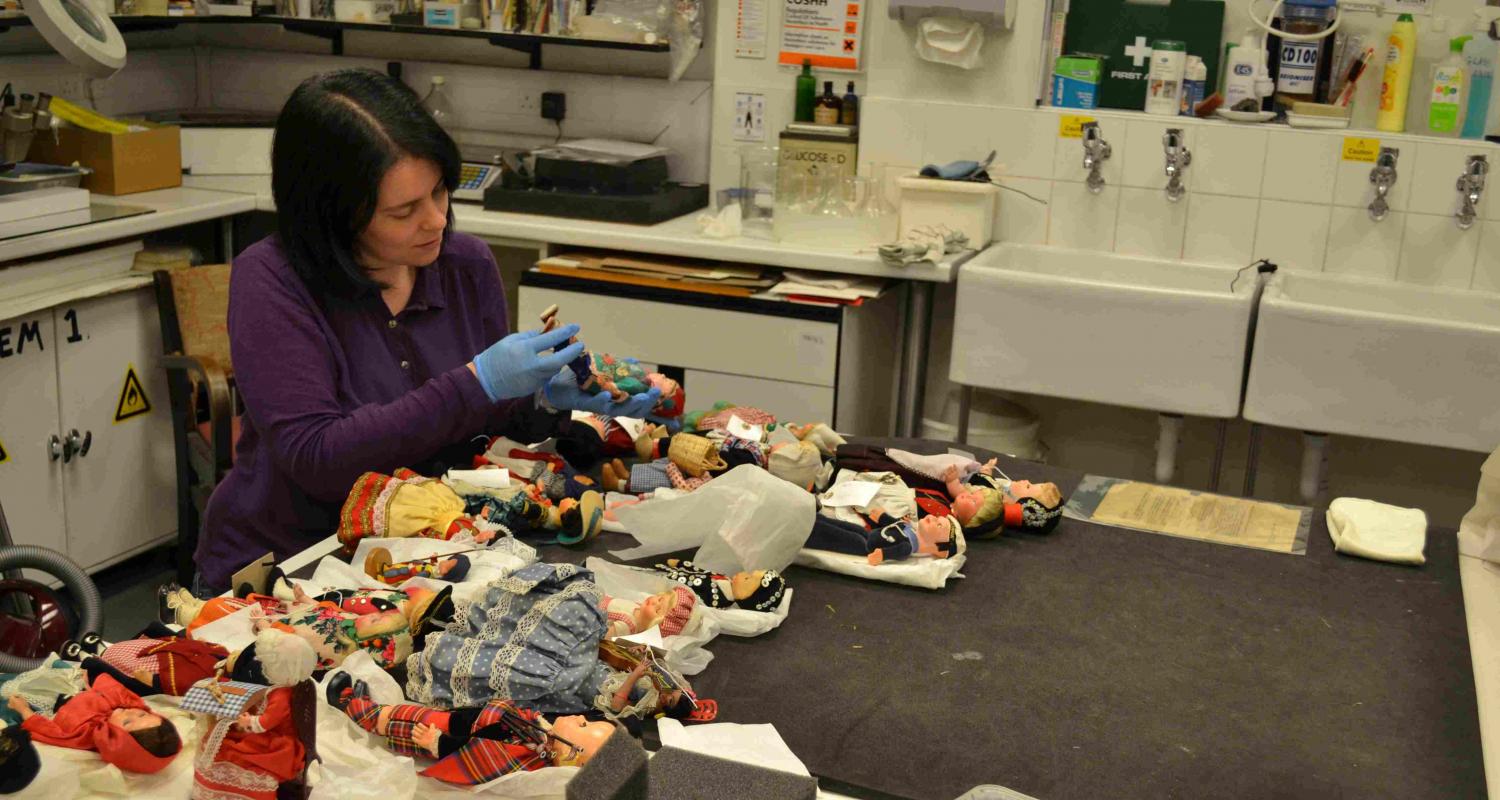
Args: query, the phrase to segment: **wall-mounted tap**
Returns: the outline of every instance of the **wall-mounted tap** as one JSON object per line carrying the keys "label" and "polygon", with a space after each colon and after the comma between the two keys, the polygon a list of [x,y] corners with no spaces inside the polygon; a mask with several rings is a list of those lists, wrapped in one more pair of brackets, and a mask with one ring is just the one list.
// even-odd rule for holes
{"label": "wall-mounted tap", "polygon": [[1376,161],[1376,166],[1370,171],[1369,180],[1374,187],[1375,197],[1368,207],[1370,218],[1375,221],[1381,221],[1387,216],[1389,209],[1387,196],[1399,177],[1396,167],[1400,150],[1390,147],[1382,147]]}
{"label": "wall-mounted tap", "polygon": [[1467,230],[1472,226],[1477,215],[1477,206],[1485,186],[1485,180],[1488,170],[1487,158],[1483,155],[1470,155],[1464,173],[1458,178],[1457,186],[1461,199],[1461,206],[1455,215],[1459,229]]}
{"label": "wall-mounted tap", "polygon": [[1103,138],[1097,122],[1087,122],[1082,124],[1082,144],[1084,151],[1083,167],[1088,171],[1086,184],[1090,192],[1096,194],[1100,193],[1106,185],[1101,173],[1102,163],[1112,156],[1112,148]]}
{"label": "wall-mounted tap", "polygon": [[1179,202],[1185,191],[1182,181],[1182,173],[1192,162],[1191,153],[1185,144],[1185,138],[1182,128],[1170,128],[1165,131],[1163,138],[1165,157],[1165,173],[1168,178],[1166,189],[1168,199],[1173,202]]}

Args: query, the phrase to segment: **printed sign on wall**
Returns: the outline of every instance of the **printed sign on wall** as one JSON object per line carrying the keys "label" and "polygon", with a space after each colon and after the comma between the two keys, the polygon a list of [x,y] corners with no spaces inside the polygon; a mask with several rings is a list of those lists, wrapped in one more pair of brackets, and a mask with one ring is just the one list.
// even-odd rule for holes
{"label": "printed sign on wall", "polygon": [[783,8],[779,64],[801,65],[805,58],[818,68],[856,71],[860,69],[861,43],[864,25],[864,0],[782,0]]}

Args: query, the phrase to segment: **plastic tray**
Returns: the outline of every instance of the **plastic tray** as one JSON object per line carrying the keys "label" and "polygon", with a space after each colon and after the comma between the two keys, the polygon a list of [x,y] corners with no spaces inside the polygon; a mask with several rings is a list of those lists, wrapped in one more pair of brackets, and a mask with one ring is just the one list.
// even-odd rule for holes
{"label": "plastic tray", "polygon": [[20,162],[10,169],[0,173],[0,194],[6,194],[55,187],[76,187],[80,185],[83,178],[93,172],[90,168],[79,166],[62,166],[29,162]]}

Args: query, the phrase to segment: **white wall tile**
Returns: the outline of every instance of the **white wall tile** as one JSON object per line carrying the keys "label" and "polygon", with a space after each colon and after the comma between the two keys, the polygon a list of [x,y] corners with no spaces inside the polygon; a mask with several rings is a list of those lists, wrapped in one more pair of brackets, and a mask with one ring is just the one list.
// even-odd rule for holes
{"label": "white wall tile", "polygon": [[[1374,198],[1374,189],[1369,177],[1374,166],[1372,162],[1348,161],[1341,158],[1337,165],[1333,201],[1336,206],[1367,208]],[[1386,197],[1391,210],[1404,211],[1408,209],[1416,167],[1416,145],[1409,143],[1400,143],[1397,165],[1397,179]]]}
{"label": "white wall tile", "polygon": [[1113,248],[1120,189],[1116,186],[1106,186],[1100,194],[1091,194],[1083,183],[1059,182],[1054,185],[1050,207],[1048,243],[1056,246],[1108,251]]}
{"label": "white wall tile", "polygon": [[1327,203],[1331,200],[1336,176],[1341,140],[1337,137],[1316,133],[1298,133],[1279,131],[1269,137],[1261,194],[1266,199],[1313,203]]}
{"label": "white wall tile", "polygon": [[1267,131],[1256,128],[1225,124],[1200,126],[1192,138],[1193,164],[1188,170],[1189,188],[1193,191],[1247,197],[1259,197],[1267,146]]}
{"label": "white wall tile", "polygon": [[[1182,122],[1173,122],[1170,118],[1151,118],[1139,120],[1131,120],[1128,124],[1122,166],[1122,186],[1155,189],[1163,189],[1166,184],[1163,134],[1169,128],[1183,128]],[[1184,132],[1190,151],[1194,143],[1193,130],[1189,128]]]}
{"label": "white wall tile", "polygon": [[1002,190],[998,197],[995,226],[995,236],[998,241],[1033,244],[1043,244],[1047,242],[1049,213],[1052,196],[1053,181],[1014,177],[1001,177],[1000,183],[1031,195],[1043,202],[1037,202],[1013,192]]}
{"label": "white wall tile", "polygon": [[1328,272],[1391,280],[1395,279],[1400,258],[1406,216],[1399,212],[1392,212],[1382,221],[1374,222],[1365,209],[1334,207],[1332,211],[1324,271]]}
{"label": "white wall tile", "polygon": [[[1051,119],[1050,130],[1056,144],[1053,162],[1052,176],[1058,180],[1083,182],[1089,173],[1083,168],[1082,138],[1064,138],[1059,135],[1059,116],[1047,113]],[[1127,125],[1123,120],[1111,119],[1101,119],[1099,123],[1103,139],[1111,146],[1112,156],[1101,165],[1101,174],[1104,178],[1107,186],[1120,187],[1127,137]]]}
{"label": "white wall tile", "polygon": [[1466,289],[1470,287],[1475,271],[1476,258],[1483,225],[1477,224],[1467,231],[1459,230],[1451,216],[1416,214],[1408,214],[1397,280],[1408,283]]}
{"label": "white wall tile", "polygon": [[962,160],[982,160],[989,151],[988,143],[1000,117],[1000,110],[994,107],[945,103],[929,103],[926,107],[921,164],[942,164]]}
{"label": "white wall tile", "polygon": [[1185,260],[1229,264],[1239,266],[1250,263],[1253,258],[1259,203],[1256,199],[1189,193],[1182,201],[1188,208],[1183,257]]}
{"label": "white wall tile", "polygon": [[1120,205],[1115,237],[1115,251],[1124,254],[1176,259],[1182,257],[1184,232],[1187,224],[1188,209],[1186,199],[1175,203],[1169,201],[1162,190],[1131,188],[1120,189]]}
{"label": "white wall tile", "polygon": [[1472,288],[1479,291],[1500,292],[1500,222],[1494,221],[1482,222],[1482,227]]}
{"label": "white wall tile", "polygon": [[1260,201],[1253,257],[1270,259],[1284,269],[1306,271],[1318,271],[1322,269],[1328,236],[1330,213],[1330,206],[1268,200]]}
{"label": "white wall tile", "polygon": [[[861,107],[859,155],[862,162],[916,164],[924,158],[924,131],[929,113],[927,105],[919,102],[870,97]],[[775,134],[768,128],[768,136],[774,140]]]}
{"label": "white wall tile", "polygon": [[1056,149],[1059,145],[1057,133],[1057,119],[1053,114],[1019,109],[1000,109],[995,119],[996,125],[988,140],[991,147],[997,151],[996,162],[1003,165],[1002,174],[1025,178],[1051,178]]}
{"label": "white wall tile", "polygon": [[[1481,144],[1457,145],[1422,142],[1417,145],[1416,168],[1411,174],[1413,182],[1408,210],[1423,214],[1451,215],[1457,210],[1459,201],[1456,182],[1464,169],[1468,155],[1493,149]],[[1487,192],[1480,202],[1482,211],[1490,205]]]}

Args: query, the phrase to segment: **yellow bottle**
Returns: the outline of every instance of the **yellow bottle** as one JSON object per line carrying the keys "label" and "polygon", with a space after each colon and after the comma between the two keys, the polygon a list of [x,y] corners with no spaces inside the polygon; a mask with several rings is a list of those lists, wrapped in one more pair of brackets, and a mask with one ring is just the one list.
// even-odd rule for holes
{"label": "yellow bottle", "polygon": [[1416,46],[1416,28],[1411,14],[1401,14],[1390,32],[1381,89],[1379,109],[1376,125],[1379,130],[1398,133],[1404,131]]}

